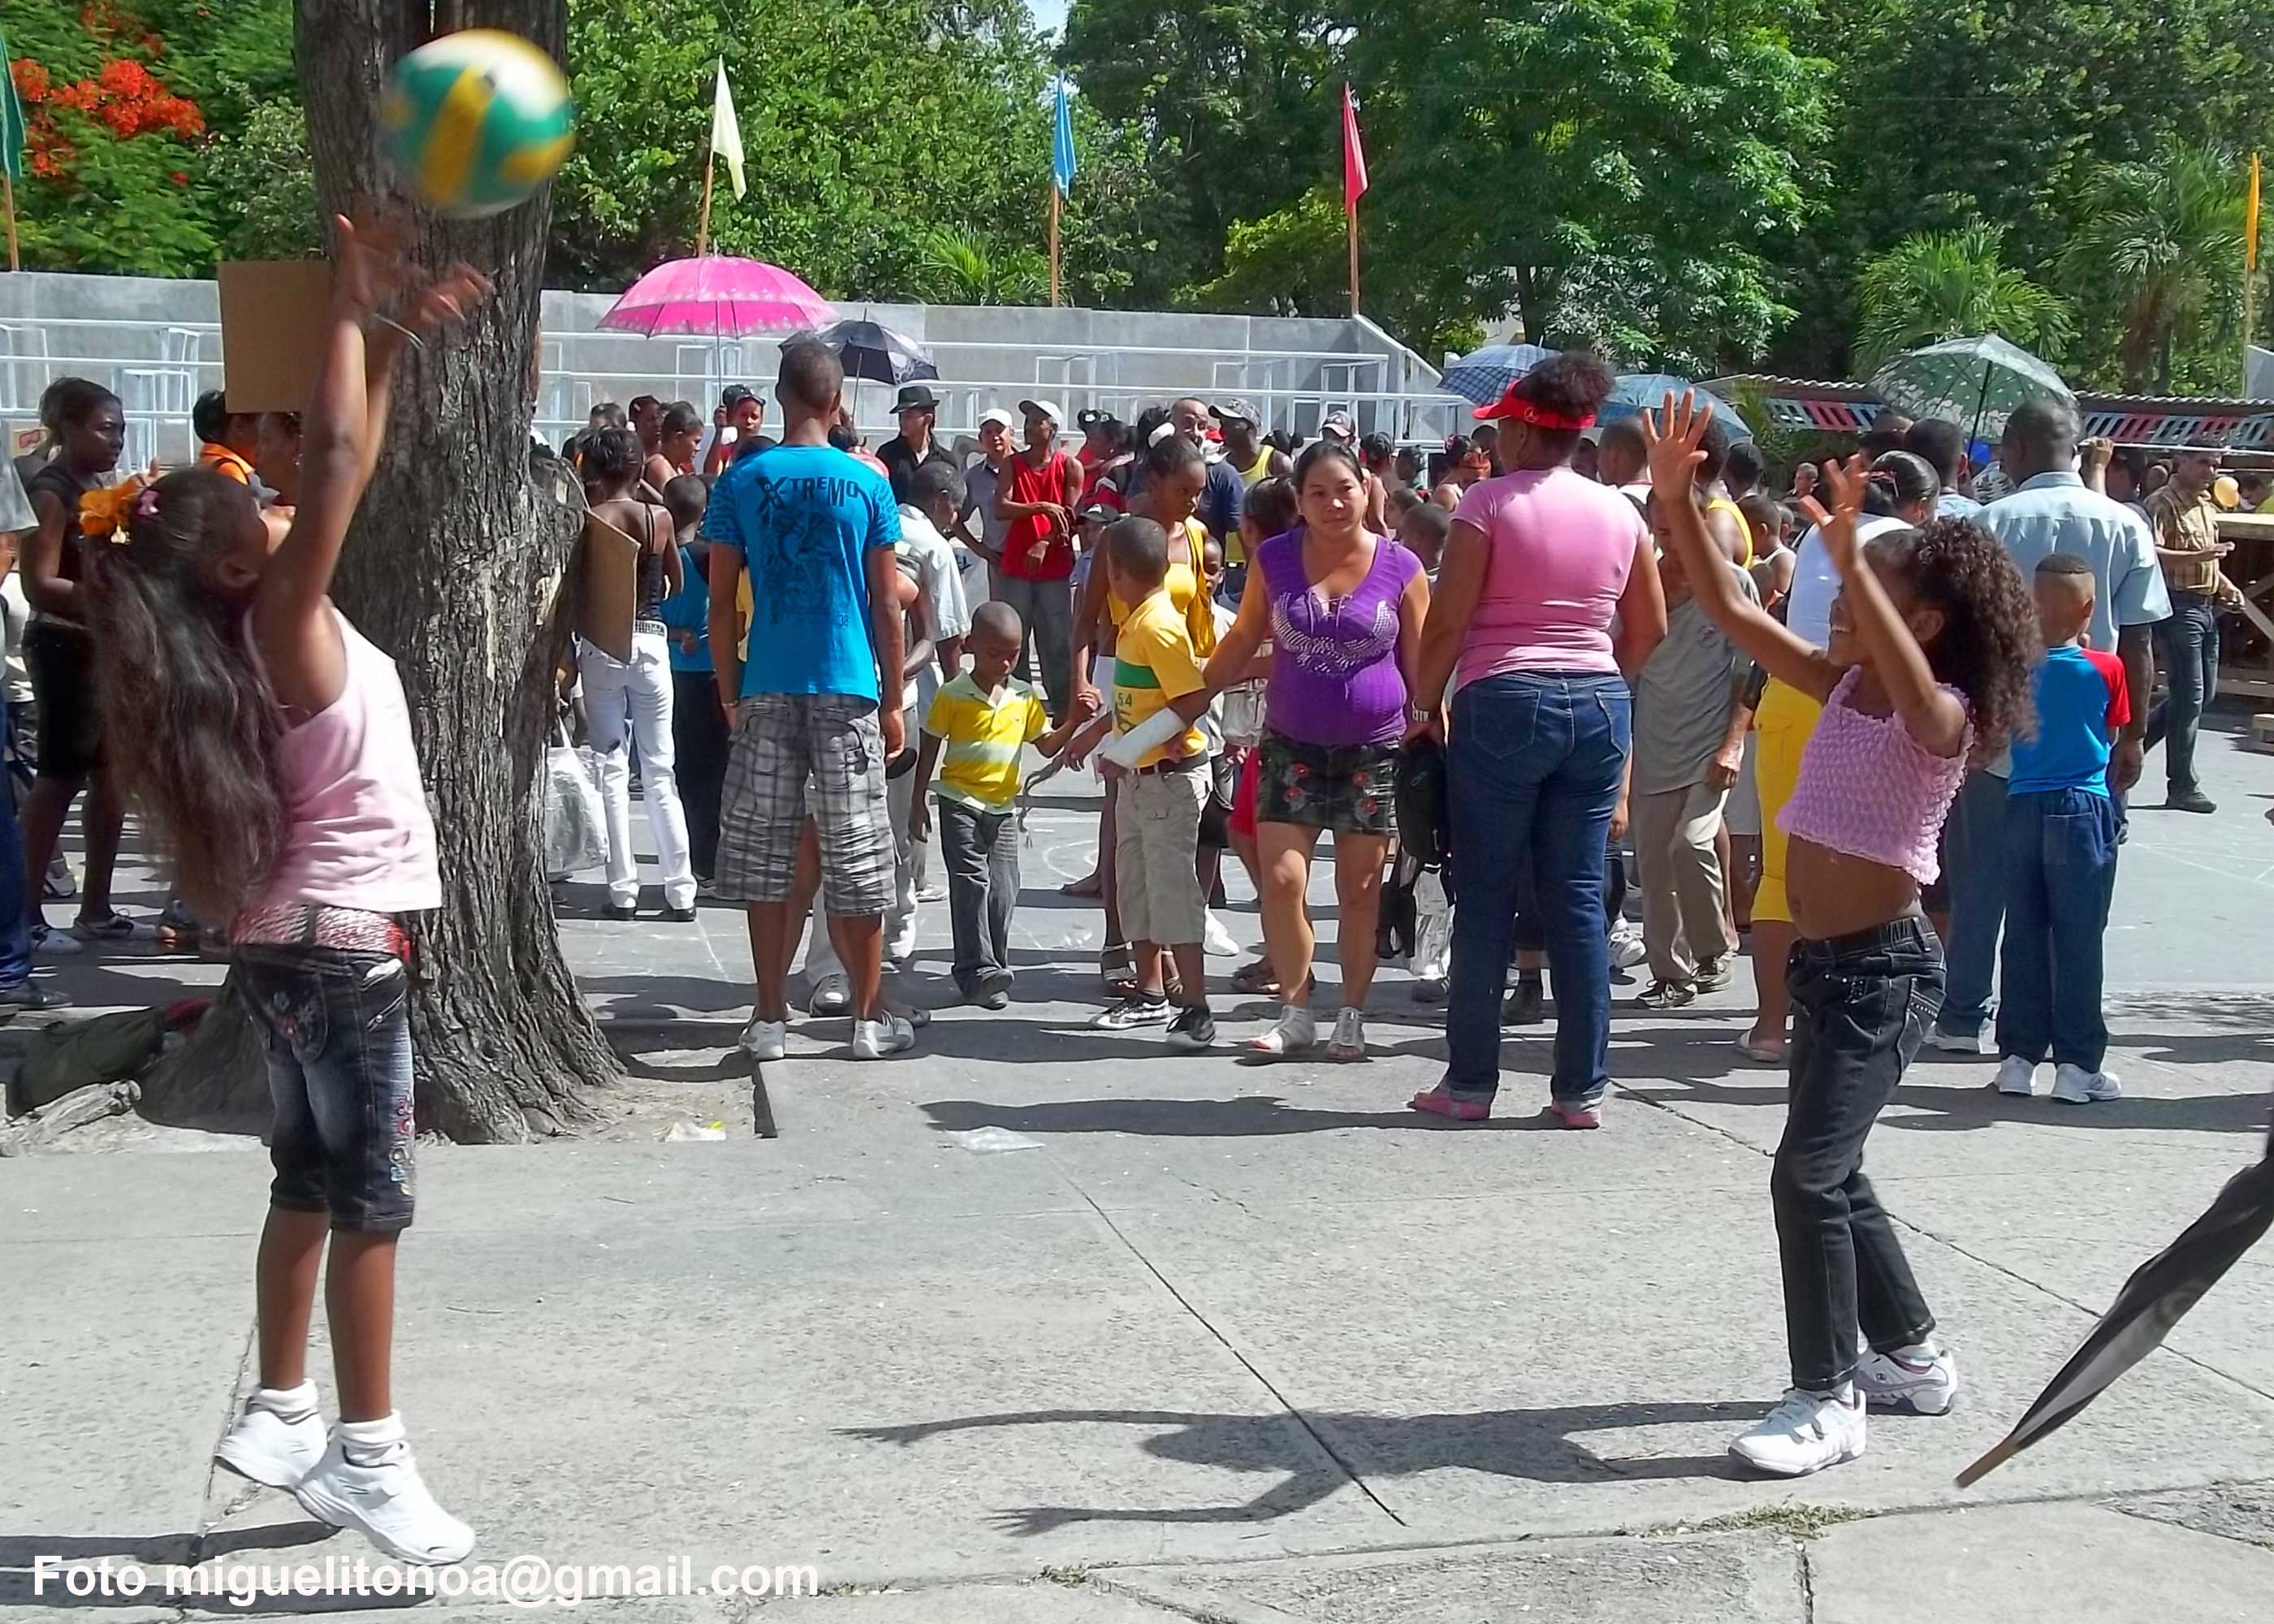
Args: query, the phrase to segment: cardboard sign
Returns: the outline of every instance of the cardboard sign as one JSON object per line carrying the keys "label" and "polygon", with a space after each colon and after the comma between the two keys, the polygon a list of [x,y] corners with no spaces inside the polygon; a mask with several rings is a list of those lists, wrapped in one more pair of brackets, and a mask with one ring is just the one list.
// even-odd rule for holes
{"label": "cardboard sign", "polygon": [[603,522],[588,518],[580,545],[582,560],[576,635],[619,661],[628,663],[632,658],[640,544],[633,538]]}
{"label": "cardboard sign", "polygon": [[328,260],[225,262],[218,269],[225,390],[232,414],[305,410],[323,355],[326,324],[331,304],[332,268]]}

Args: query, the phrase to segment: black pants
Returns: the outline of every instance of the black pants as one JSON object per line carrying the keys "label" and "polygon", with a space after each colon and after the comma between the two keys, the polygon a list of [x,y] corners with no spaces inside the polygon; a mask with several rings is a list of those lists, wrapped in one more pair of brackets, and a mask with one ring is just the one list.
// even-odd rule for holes
{"label": "black pants", "polygon": [[688,824],[692,870],[699,881],[713,879],[719,834],[722,788],[733,741],[712,673],[674,671],[673,727],[676,778]]}
{"label": "black pants", "polygon": [[1788,980],[1794,1009],[1788,1123],[1775,1157],[1771,1188],[1780,1246],[1793,1386],[1814,1391],[1831,1391],[1850,1380],[1856,1364],[1858,1327],[1874,1350],[1889,1351],[1922,1340],[1934,1325],[1888,1216],[1862,1170],[1864,1141],[1937,1017],[1943,985],[1940,945],[1924,920],[1915,916],[1837,939],[1797,942],[1788,959]]}
{"label": "black pants", "polygon": [[959,989],[968,997],[988,989],[986,983],[1010,974],[1009,926],[1020,886],[1018,853],[1019,828],[1012,812],[991,813],[942,798],[936,808],[940,854],[947,876],[953,933],[953,974]]}

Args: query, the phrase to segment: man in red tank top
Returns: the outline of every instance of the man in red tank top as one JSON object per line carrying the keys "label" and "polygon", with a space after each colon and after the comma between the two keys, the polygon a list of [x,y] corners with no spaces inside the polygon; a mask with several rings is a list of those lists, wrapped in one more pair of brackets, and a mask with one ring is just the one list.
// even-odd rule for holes
{"label": "man in red tank top", "polygon": [[[998,515],[1008,525],[997,579],[998,597],[1018,611],[1034,639],[1052,721],[1062,720],[1072,687],[1071,659],[1073,597],[1069,581],[1073,567],[1074,510],[1080,501],[1084,478],[1078,461],[1057,449],[1062,413],[1055,402],[1028,399],[1019,403],[1025,418],[1026,445],[1006,466],[998,493]],[[1024,646],[1015,670],[1023,680],[1033,678]]]}

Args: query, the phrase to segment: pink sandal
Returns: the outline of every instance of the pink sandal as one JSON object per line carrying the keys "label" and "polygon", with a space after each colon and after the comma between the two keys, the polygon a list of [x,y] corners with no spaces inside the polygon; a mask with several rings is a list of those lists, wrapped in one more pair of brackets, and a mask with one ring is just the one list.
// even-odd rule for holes
{"label": "pink sandal", "polygon": [[1464,1099],[1453,1095],[1447,1086],[1442,1085],[1413,1096],[1408,1104],[1413,1110],[1462,1122],[1479,1122],[1488,1119],[1491,1107],[1488,1101]]}

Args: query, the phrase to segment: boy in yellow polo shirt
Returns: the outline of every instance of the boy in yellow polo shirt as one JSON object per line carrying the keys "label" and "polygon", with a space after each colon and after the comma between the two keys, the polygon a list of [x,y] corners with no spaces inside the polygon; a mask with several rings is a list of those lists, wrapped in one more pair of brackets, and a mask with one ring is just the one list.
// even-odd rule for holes
{"label": "boy in yellow polo shirt", "polygon": [[[1135,952],[1138,983],[1136,992],[1102,1013],[1092,1024],[1108,1030],[1164,1025],[1171,1046],[1205,1049],[1216,1035],[1206,996],[1203,949],[1206,908],[1195,867],[1201,813],[1211,785],[1205,737],[1192,725],[1206,710],[1209,698],[1186,616],[1164,585],[1169,571],[1167,533],[1153,520],[1131,517],[1111,524],[1103,538],[1111,593],[1128,611],[1118,631],[1112,705],[1117,735],[1160,728],[1153,719],[1171,711],[1163,741],[1140,754],[1117,784],[1115,864],[1119,916]],[[1173,955],[1181,988],[1173,1011],[1164,992],[1162,951]]]}
{"label": "boy in yellow polo shirt", "polygon": [[919,841],[928,834],[930,816],[924,793],[937,766],[939,847],[948,882],[953,944],[953,974],[962,996],[990,1011],[1006,1008],[1013,977],[1009,960],[1010,921],[1020,886],[1014,801],[1021,785],[1021,755],[1027,744],[1056,756],[1085,718],[1071,710],[1064,725],[1050,729],[1042,700],[1032,687],[1010,676],[1023,642],[1024,627],[1015,609],[1000,601],[982,604],[973,613],[966,650],[972,655],[972,669],[943,685],[926,715],[912,799],[911,833]]}

